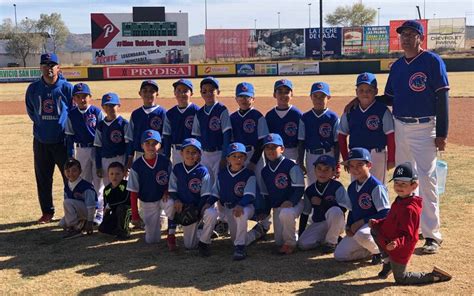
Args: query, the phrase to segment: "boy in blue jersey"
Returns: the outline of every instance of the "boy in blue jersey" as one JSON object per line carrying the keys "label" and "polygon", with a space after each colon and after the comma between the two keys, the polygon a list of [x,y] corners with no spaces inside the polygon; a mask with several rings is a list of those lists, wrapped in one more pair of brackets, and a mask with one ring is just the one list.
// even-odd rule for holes
{"label": "boy in blue jersey", "polygon": [[72,108],[68,114],[65,131],[68,154],[68,157],[73,157],[81,163],[82,172],[81,177],[88,182],[93,184],[98,196],[99,203],[94,222],[97,226],[101,224],[103,217],[103,197],[102,193],[104,185],[101,177],[96,174],[96,150],[94,147],[94,141],[97,125],[103,120],[104,116],[100,109],[95,106],[91,105],[92,98],[90,89],[88,85],[84,83],[77,83],[73,89],[73,100],[77,107]]}
{"label": "boy in blue jersey", "polygon": [[349,170],[354,181],[350,184],[347,191],[349,199],[344,205],[349,211],[346,226],[346,235],[337,246],[333,255],[337,261],[351,261],[365,258],[372,255],[372,263],[377,264],[381,263],[380,251],[371,234],[368,222],[371,219],[380,219],[386,216],[390,208],[389,199],[387,189],[381,182],[371,175],[370,170],[372,164],[370,152],[364,148],[356,147],[349,151],[348,158],[344,165],[349,167]]}
{"label": "boy in blue jersey", "polygon": [[265,117],[267,122],[268,128],[270,133],[275,133],[280,135],[283,141],[285,147],[284,152],[285,157],[296,162],[299,159],[297,145],[298,147],[298,126],[302,115],[301,111],[291,104],[291,100],[293,95],[293,86],[291,81],[287,79],[282,79],[275,82],[273,96],[276,100],[277,106],[267,112]]}
{"label": "boy in blue jersey", "polygon": [[282,137],[277,134],[271,133],[264,138],[264,152],[268,162],[262,170],[262,180],[263,178],[261,193],[265,198],[269,198],[273,213],[274,235],[276,244],[279,248],[278,253],[288,255],[294,253],[296,246],[296,220],[302,212],[304,206],[302,197],[304,192],[304,176],[302,171],[298,165],[283,155],[285,149]]}
{"label": "boy in blue jersey", "polygon": [[326,155],[322,155],[313,163],[316,178],[316,182],[312,183],[305,191],[305,207],[304,212],[301,216],[308,216],[313,210],[312,221],[313,223],[305,229],[306,222],[300,227],[300,231],[304,230],[299,238],[298,243],[299,248],[305,250],[313,249],[320,246],[322,253],[333,253],[338,242],[338,239],[344,230],[344,214],[345,208],[342,207],[347,203],[348,198],[347,193],[343,185],[339,182],[333,179],[336,168],[336,161],[332,156]]}
{"label": "boy in blue jersey", "polygon": [[166,156],[171,156],[171,161],[173,166],[182,161],[180,150],[180,146],[184,140],[191,137],[192,128],[195,114],[199,108],[198,106],[190,101],[193,94],[193,85],[191,81],[186,79],[180,79],[173,83],[174,93],[177,103],[174,107],[167,111],[165,122],[163,128],[163,151]]}
{"label": "boy in blue jersey", "polygon": [[310,93],[310,97],[313,104],[313,108],[304,114],[299,122],[298,135],[298,154],[299,156],[298,163],[303,170],[307,173],[307,184],[312,184],[316,181],[315,170],[311,169],[315,161],[322,155],[330,155],[337,161],[335,176],[337,179],[339,176],[339,147],[337,143],[337,132],[339,123],[339,119],[336,113],[331,110],[327,107],[328,102],[331,97],[329,85],[323,82],[317,82],[312,85]]}
{"label": "boy in blue jersey", "polygon": [[[181,213],[184,207],[192,206],[198,208],[201,214],[199,221],[192,224],[183,226],[183,235],[184,245],[186,249],[194,249],[197,247],[201,256],[205,257],[210,256],[210,248],[211,238],[217,219],[217,212],[214,206],[216,199],[212,194],[212,183],[210,175],[207,168],[200,163],[201,151],[201,144],[197,139],[191,138],[187,138],[182,142],[180,151],[183,161],[173,166],[169,184],[169,192],[170,196],[174,201],[174,206],[176,213]],[[201,220],[204,227],[201,232],[197,231]]]}
{"label": "boy in blue jersey", "polygon": [[[377,81],[375,75],[371,73],[362,73],[358,75],[356,85],[356,92],[360,105],[349,113],[344,113],[341,118],[339,133],[339,145],[343,160],[347,160],[348,148],[361,147],[370,151],[372,161],[371,174],[383,183],[385,183],[386,172],[394,167],[395,163],[395,145],[393,117],[386,105],[375,100],[378,91],[377,86]],[[349,145],[347,145],[347,136],[349,136]]]}
{"label": "boy in blue jersey", "polygon": [[[157,153],[161,146],[161,136],[157,131],[149,129],[143,132],[141,141],[144,154],[134,162],[130,171],[127,188],[131,193],[132,220],[139,220],[137,201],[140,200],[140,207],[143,212],[143,218],[145,225],[145,241],[148,243],[156,243],[160,241],[161,233],[161,225],[160,214],[163,209],[169,219],[174,218],[174,203],[172,199],[168,197],[168,189],[169,177],[171,170],[171,164],[168,158]],[[174,231],[170,229],[167,241],[169,250],[173,250],[176,247]]]}
{"label": "boy in blue jersey", "polygon": [[64,172],[68,181],[64,188],[64,200],[63,204],[64,208],[64,216],[59,223],[59,224],[66,232],[62,238],[69,239],[81,236],[83,231],[91,235],[93,231],[93,222],[96,210],[97,202],[97,195],[92,184],[81,178],[81,165],[78,160],[71,158],[65,163]]}
{"label": "boy in blue jersey", "polygon": [[120,106],[120,99],[118,95],[114,93],[107,93],[103,95],[101,103],[103,109],[106,115],[104,119],[98,123],[94,141],[94,145],[96,148],[96,159],[97,175],[103,178],[104,185],[110,183],[107,172],[104,175],[103,168],[107,169],[111,163],[116,162],[122,163],[124,166],[126,163],[126,148],[127,142],[125,138],[125,134],[128,128],[128,121],[118,114],[118,110]]}
{"label": "boy in blue jersey", "polygon": [[216,195],[220,204],[224,209],[225,215],[229,224],[229,230],[234,246],[234,250],[233,259],[237,261],[245,259],[246,255],[245,247],[247,243],[247,232],[248,220],[254,216],[255,209],[253,204],[258,192],[255,174],[249,169],[245,167],[247,152],[245,145],[241,143],[235,142],[229,145],[227,152],[227,156],[228,166],[219,172],[215,187]]}

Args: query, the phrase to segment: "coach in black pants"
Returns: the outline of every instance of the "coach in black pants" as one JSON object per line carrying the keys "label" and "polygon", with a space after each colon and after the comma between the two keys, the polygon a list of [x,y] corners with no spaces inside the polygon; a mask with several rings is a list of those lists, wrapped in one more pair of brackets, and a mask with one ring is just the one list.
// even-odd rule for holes
{"label": "coach in black pants", "polygon": [[27,112],[30,118],[33,122],[33,133],[34,137],[33,142],[34,164],[38,195],[42,213],[38,223],[42,224],[51,222],[54,217],[54,208],[52,194],[52,186],[53,182],[54,166],[57,165],[63,176],[63,182],[66,182],[63,171],[63,167],[67,159],[64,130],[68,112],[72,105],[72,92],[73,86],[62,77],[59,69],[59,61],[56,55],[50,53],[41,55],[40,66],[42,77],[38,80],[30,84],[26,92],[25,100]]}

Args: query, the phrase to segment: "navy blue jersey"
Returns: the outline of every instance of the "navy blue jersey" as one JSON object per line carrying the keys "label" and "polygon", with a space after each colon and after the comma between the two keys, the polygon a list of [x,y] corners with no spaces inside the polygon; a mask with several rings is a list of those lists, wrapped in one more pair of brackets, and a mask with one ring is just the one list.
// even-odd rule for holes
{"label": "navy blue jersey", "polygon": [[90,183],[83,179],[81,179],[74,187],[72,190],[67,183],[64,187],[64,195],[65,199],[73,199],[78,200],[84,202],[87,207],[90,202],[89,206],[97,206],[94,204],[98,202],[97,194],[94,188],[93,184]]}
{"label": "navy blue jersey", "polygon": [[220,203],[228,208],[232,208],[238,205],[244,207],[250,204],[253,204],[256,198],[257,192],[256,178],[254,172],[244,167],[243,169],[237,172],[233,173],[230,171],[229,166],[219,171],[215,188],[215,196],[218,197]]}
{"label": "navy blue jersey", "polygon": [[303,114],[299,124],[298,133],[298,139],[304,141],[305,149],[319,149],[323,148],[327,151],[331,150],[336,145],[337,139],[337,132],[339,123],[339,119],[336,113],[329,109],[326,109],[323,113],[319,115],[312,109],[311,110]]}
{"label": "navy blue jersey", "polygon": [[265,118],[258,110],[252,108],[242,115],[239,111],[237,111],[231,114],[230,118],[232,126],[233,142],[239,142],[247,146],[252,145],[255,149],[258,143],[258,140],[263,138],[269,133]]}
{"label": "navy blue jersey", "polygon": [[204,199],[211,194],[212,188],[212,184],[209,172],[205,166],[198,164],[192,168],[187,169],[184,163],[178,163],[173,168],[169,184],[169,193],[176,192],[177,194],[177,199],[181,201],[184,204],[194,204],[195,206],[199,206],[205,203]]}
{"label": "navy blue jersey", "polygon": [[267,113],[265,117],[267,122],[268,128],[270,133],[275,133],[279,134],[282,138],[284,143],[285,148],[292,148],[297,147],[298,141],[298,128],[300,120],[302,116],[302,112],[294,106],[290,106],[289,110],[281,111],[277,110],[276,107],[272,109]]}
{"label": "navy blue jersey", "polygon": [[133,164],[129,174],[129,178],[127,188],[130,192],[137,192],[140,200],[144,202],[155,202],[161,200],[164,194],[168,189],[169,179],[171,168],[170,160],[162,155],[157,155],[155,162],[152,167],[147,163],[143,156],[137,159]]}
{"label": "navy blue jersey", "polygon": [[422,51],[420,54],[408,62],[405,57],[401,57],[391,66],[389,75],[384,94],[394,97],[393,102],[393,115],[403,117],[415,117],[436,116],[436,91],[443,89],[449,89],[449,86],[445,64],[439,56],[429,51]]}
{"label": "navy blue jersey", "polygon": [[[305,196],[306,200],[310,203],[313,210],[312,221],[315,222],[320,222],[326,220],[325,214],[331,207],[336,206],[342,207],[345,203],[347,199],[347,193],[343,185],[339,182],[335,180],[329,180],[325,188],[321,191],[319,191],[315,183],[311,184],[305,191]],[[311,204],[312,197],[318,197],[322,200],[320,205],[315,205]]]}
{"label": "navy blue jersey", "polygon": [[101,152],[102,157],[107,158],[111,158],[117,156],[124,155],[126,151],[125,133],[128,128],[128,121],[120,116],[119,116],[114,120],[110,122],[105,120],[101,121],[97,126],[96,133],[94,141],[94,146],[102,147]]}
{"label": "navy blue jersey", "polygon": [[91,105],[87,109],[83,111],[76,107],[75,107],[69,112],[66,126],[65,131],[66,135],[71,135],[75,143],[84,144],[93,144],[95,136],[96,128],[99,122],[103,120],[104,116],[100,109],[95,106]]}
{"label": "navy blue jersey", "polygon": [[163,127],[163,135],[169,135],[171,139],[171,144],[180,144],[185,140],[183,139],[191,138],[192,128],[195,115],[199,109],[198,105],[191,103],[185,109],[181,109],[176,106],[167,111],[165,123]]}
{"label": "navy blue jersey", "polygon": [[163,129],[163,125],[166,119],[166,111],[163,107],[159,106],[155,106],[148,108],[142,106],[131,113],[131,118],[129,124],[129,128],[126,133],[125,138],[129,141],[133,141],[133,151],[143,152],[141,145],[141,136],[145,130],[152,129],[158,131],[161,136]]}
{"label": "navy blue jersey", "polygon": [[207,113],[206,106],[201,107],[196,114],[193,126],[192,135],[198,137],[204,150],[214,149],[217,150],[222,150],[223,140],[224,140],[223,135],[227,130],[231,130],[231,126],[229,114],[227,109],[221,102],[216,102]]}

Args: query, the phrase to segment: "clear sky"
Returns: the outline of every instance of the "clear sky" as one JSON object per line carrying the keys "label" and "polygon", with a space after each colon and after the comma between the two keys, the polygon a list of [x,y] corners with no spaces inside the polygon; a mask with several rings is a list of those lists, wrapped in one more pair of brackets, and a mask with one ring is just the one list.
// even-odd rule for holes
{"label": "clear sky", "polygon": [[[0,19],[8,18],[15,19],[14,4],[16,4],[17,18],[18,22],[26,17],[38,20],[40,14],[56,12],[61,14],[63,19],[72,33],[90,33],[90,13],[132,13],[132,6],[165,6],[166,12],[187,12],[189,16],[189,35],[204,34],[205,22],[204,12],[205,0],[165,0],[158,1],[144,0],[140,1],[118,0],[74,0],[70,1],[62,0],[44,0],[40,1],[22,0],[0,0]],[[280,12],[280,28],[299,28],[308,27],[311,10],[311,23],[313,27],[319,26],[319,0],[292,0],[288,1],[262,0],[207,0],[208,20],[208,28],[254,28],[256,22],[257,28],[278,28],[278,12]],[[361,0],[323,0],[323,8],[324,14],[333,12],[338,5],[350,5],[357,1],[375,9],[380,8],[380,25],[388,25],[390,19],[413,19],[418,17],[416,5],[420,6],[421,15],[427,18],[440,18],[465,17],[468,25],[474,25],[474,0],[453,0],[449,1],[427,0],[389,0],[383,1]],[[378,17],[373,25],[377,25]]]}

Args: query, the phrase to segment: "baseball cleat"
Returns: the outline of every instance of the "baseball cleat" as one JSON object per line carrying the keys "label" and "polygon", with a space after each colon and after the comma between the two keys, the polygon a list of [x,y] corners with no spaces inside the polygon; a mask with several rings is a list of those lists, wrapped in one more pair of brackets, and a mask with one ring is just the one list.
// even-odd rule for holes
{"label": "baseball cleat", "polygon": [[382,279],[386,279],[392,272],[391,266],[390,262],[386,263],[383,263],[383,267],[381,271],[378,273],[378,277]]}
{"label": "baseball cleat", "polygon": [[291,245],[284,244],[278,251],[279,254],[284,255],[289,255],[293,253],[294,253],[295,249],[295,247],[293,246],[289,246]]}
{"label": "baseball cleat", "polygon": [[37,223],[40,224],[45,224],[50,223],[54,221],[54,214],[44,214],[38,219]]}
{"label": "baseball cleat", "polygon": [[435,240],[430,238],[426,238],[425,241],[425,243],[422,248],[423,253],[428,254],[433,254],[437,253],[440,247],[440,244]]}
{"label": "baseball cleat", "polygon": [[372,257],[371,264],[373,265],[377,265],[382,263],[382,257],[380,253],[378,254],[373,254]]}
{"label": "baseball cleat", "polygon": [[240,261],[245,259],[247,255],[246,256],[245,246],[241,245],[242,246],[238,245],[240,246],[235,246],[234,249],[233,260],[236,261]]}
{"label": "baseball cleat", "polygon": [[329,254],[334,253],[336,246],[336,244],[326,243],[321,246],[321,252],[324,254]]}
{"label": "baseball cleat", "polygon": [[67,230],[65,234],[63,235],[63,239],[67,240],[72,239],[79,237],[83,235],[81,230],[73,229],[69,229],[71,230]]}
{"label": "baseball cleat", "polygon": [[434,282],[437,282],[448,281],[452,279],[452,275],[445,271],[435,266],[432,272],[434,278]]}
{"label": "baseball cleat", "polygon": [[199,255],[202,257],[209,257],[211,255],[210,252],[210,244],[202,243],[204,242],[199,241],[198,246]]}

